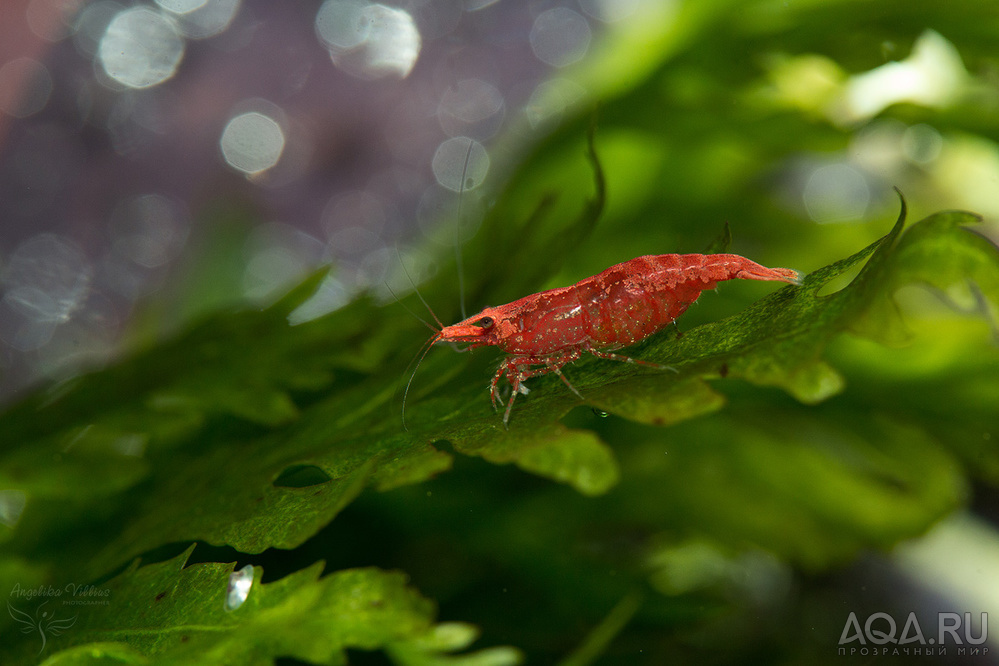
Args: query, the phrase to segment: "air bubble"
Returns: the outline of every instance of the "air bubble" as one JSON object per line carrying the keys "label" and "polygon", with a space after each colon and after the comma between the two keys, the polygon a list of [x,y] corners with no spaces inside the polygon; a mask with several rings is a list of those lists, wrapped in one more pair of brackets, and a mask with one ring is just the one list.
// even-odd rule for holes
{"label": "air bubble", "polygon": [[253,583],[254,575],[254,567],[248,564],[229,575],[225,600],[224,604],[224,608],[228,613],[241,607],[248,597]]}

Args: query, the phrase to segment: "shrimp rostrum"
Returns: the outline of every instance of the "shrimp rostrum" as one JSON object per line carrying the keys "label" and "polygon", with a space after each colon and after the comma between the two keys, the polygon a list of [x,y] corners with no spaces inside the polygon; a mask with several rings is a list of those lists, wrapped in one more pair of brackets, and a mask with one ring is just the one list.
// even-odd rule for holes
{"label": "shrimp rostrum", "polygon": [[513,390],[505,406],[503,424],[508,425],[515,397],[528,393],[524,380],[553,372],[575,393],[583,398],[562,372],[562,367],[578,359],[585,353],[605,359],[662,368],[666,367],[613,353],[661,331],[696,301],[702,291],[713,289],[718,282],[734,279],[777,281],[800,284],[800,273],[787,268],[768,268],[735,254],[666,254],[643,256],[618,264],[569,286],[536,293],[504,305],[486,308],[476,315],[440,330],[429,343],[445,342],[468,343],[470,347],[497,346],[508,355],[500,364],[490,383],[490,398],[495,408],[503,403],[497,387],[504,376]]}

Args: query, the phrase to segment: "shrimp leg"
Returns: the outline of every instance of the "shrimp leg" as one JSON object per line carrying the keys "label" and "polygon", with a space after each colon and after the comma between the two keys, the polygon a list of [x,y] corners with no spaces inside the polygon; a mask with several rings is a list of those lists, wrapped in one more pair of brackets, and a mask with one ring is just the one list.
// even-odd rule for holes
{"label": "shrimp leg", "polygon": [[[582,399],[582,395],[569,381],[561,370],[563,366],[576,360],[581,356],[582,350],[573,347],[559,354],[546,356],[524,356],[507,358],[501,363],[490,384],[490,395],[494,408],[504,404],[498,393],[498,383],[505,374],[513,389],[504,413],[504,426],[507,427],[513,404],[518,394],[527,394],[529,389],[523,384],[524,380],[537,376],[554,372],[572,392]],[[529,366],[540,366],[533,369]]]}
{"label": "shrimp leg", "polygon": [[674,372],[679,372],[676,368],[669,366],[646,361],[610,352],[597,350],[592,348],[587,348],[586,351],[600,358],[621,362],[635,364],[661,370],[668,370]]}

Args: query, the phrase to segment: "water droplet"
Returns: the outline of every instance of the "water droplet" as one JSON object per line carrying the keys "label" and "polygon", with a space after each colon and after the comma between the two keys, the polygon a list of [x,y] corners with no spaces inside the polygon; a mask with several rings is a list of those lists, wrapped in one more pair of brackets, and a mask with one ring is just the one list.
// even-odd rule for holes
{"label": "water droplet", "polygon": [[591,408],[594,415],[600,418],[606,418],[610,415],[608,412],[601,410],[597,408]]}
{"label": "water droplet", "polygon": [[239,608],[247,599],[253,582],[254,574],[254,567],[248,564],[239,570],[234,572],[229,576],[224,607],[226,611],[233,611]]}

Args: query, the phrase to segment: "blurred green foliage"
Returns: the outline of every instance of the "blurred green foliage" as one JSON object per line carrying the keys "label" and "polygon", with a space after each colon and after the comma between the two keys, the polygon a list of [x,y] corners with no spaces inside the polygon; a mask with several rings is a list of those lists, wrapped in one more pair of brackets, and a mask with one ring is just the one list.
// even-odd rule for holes
{"label": "blurred green foliage", "polygon": [[[318,274],[267,309],[210,314],[175,338],[107,369],[43,389],[0,415],[0,491],[8,507],[25,501],[23,514],[0,525],[0,589],[91,584],[110,593],[106,605],[58,606],[75,623],[47,644],[50,663],[270,663],[278,656],[329,664],[368,660],[375,649],[399,664],[514,663],[522,652],[535,662],[663,663],[667,661],[832,660],[845,615],[820,581],[865,553],[917,537],[967,501],[970,487],[994,488],[999,480],[999,451],[990,435],[999,406],[999,359],[989,321],[999,307],[999,255],[970,212],[927,213],[951,205],[954,178],[930,164],[900,163],[869,177],[876,185],[867,223],[815,224],[791,193],[802,162],[850,158],[864,132],[884,121],[933,124],[950,152],[973,134],[995,151],[999,118],[975,111],[999,92],[973,75],[997,66],[980,3],[692,2],[674,5],[673,15],[622,27],[578,76],[601,102],[594,136],[600,169],[586,155],[593,114],[585,108],[518,160],[477,236],[464,247],[468,302],[475,308],[572,282],[639,254],[702,251],[729,221],[734,251],[771,266],[793,266],[809,273],[802,287],[725,283],[671,329],[629,350],[632,356],[674,366],[674,374],[587,358],[565,369],[586,403],[551,376],[533,379],[505,431],[485,388],[499,355],[430,350],[408,392],[406,431],[399,416],[407,365],[427,334],[402,307],[365,296],[324,317],[291,327],[287,318],[322,282]],[[832,111],[850,76],[905,56],[927,25],[954,43],[970,73],[967,91],[941,107],[893,105],[873,119],[843,123]],[[438,273],[420,289],[447,321],[456,319],[458,296],[446,249]],[[232,563],[261,565],[245,606],[224,611],[225,585]],[[38,633],[28,633],[0,644],[3,664],[37,662]],[[892,183],[903,187],[921,222],[889,228]],[[459,655],[476,637],[477,624],[487,649]],[[11,598],[18,610],[34,610],[40,599]],[[13,637],[21,625],[0,617],[0,630]],[[794,87],[816,73],[821,84]]]}

